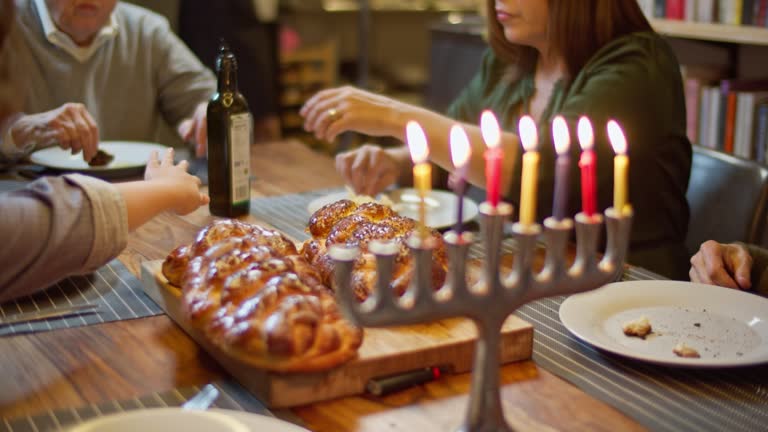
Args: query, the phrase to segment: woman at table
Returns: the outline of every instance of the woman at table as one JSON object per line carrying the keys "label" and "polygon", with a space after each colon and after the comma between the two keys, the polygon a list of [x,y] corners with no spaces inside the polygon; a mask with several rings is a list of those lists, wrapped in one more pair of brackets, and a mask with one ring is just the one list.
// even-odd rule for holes
{"label": "woman at table", "polygon": [[[83,273],[99,267],[116,256],[127,245],[127,233],[163,211],[174,211],[181,214],[189,213],[208,202],[208,196],[199,192],[200,180],[186,172],[187,162],[173,163],[173,151],[169,149],[161,160],[154,153],[146,169],[144,181],[110,184],[94,178],[78,175],[43,178],[18,191],[0,194],[0,240],[0,302],[42,289],[69,275]],[[19,82],[12,82],[5,72],[8,65],[0,61],[0,124],[18,109],[15,89],[24,88]],[[5,47],[4,41],[12,21],[14,6],[13,0],[0,0],[0,55]]]}
{"label": "woman at table", "polygon": [[[474,185],[484,186],[484,146],[477,123],[483,109],[492,109],[499,117],[503,128],[502,147],[504,152],[502,190],[509,201],[519,203],[522,150],[516,132],[519,117],[530,114],[539,124],[541,156],[537,204],[539,220],[551,214],[553,193],[555,155],[549,131],[554,115],[564,115],[574,133],[578,117],[588,115],[594,125],[598,183],[598,204],[600,211],[612,205],[613,153],[604,128],[609,119],[617,120],[627,135],[631,164],[629,190],[635,213],[628,261],[673,278],[685,279],[689,260],[684,244],[689,214],[685,196],[691,164],[691,146],[687,138],[683,90],[678,63],[669,45],[653,31],[634,0],[487,0],[490,49],[486,53],[478,73],[449,108],[446,116],[418,107],[348,86],[317,92],[302,108],[306,129],[322,139],[332,140],[341,133],[349,130],[375,136],[391,136],[404,140],[406,122],[414,119],[422,125],[429,139],[431,161],[448,170],[452,169],[447,132],[457,119],[464,123],[473,147],[467,179]],[[337,169],[359,194],[374,195],[397,181],[406,182],[411,164],[406,147],[386,148],[367,146],[336,156]],[[570,215],[579,211],[578,144],[571,145]]]}
{"label": "woman at table", "polygon": [[699,251],[690,259],[691,265],[689,275],[692,282],[715,285],[733,289],[750,290],[768,297],[768,250],[757,246],[740,243],[723,244],[711,240],[701,244]]}

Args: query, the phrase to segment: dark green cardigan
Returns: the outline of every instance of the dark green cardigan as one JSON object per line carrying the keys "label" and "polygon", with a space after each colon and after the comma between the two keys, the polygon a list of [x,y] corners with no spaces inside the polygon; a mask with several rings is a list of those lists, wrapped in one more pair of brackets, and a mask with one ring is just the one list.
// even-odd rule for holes
{"label": "dark green cardigan", "polygon": [[[686,117],[682,82],[677,59],[669,46],[657,33],[643,32],[621,37],[602,47],[567,86],[561,81],[556,86],[539,125],[541,162],[538,183],[537,213],[540,220],[551,215],[554,184],[554,150],[550,134],[552,117],[559,114],[566,118],[571,129],[570,211],[573,215],[581,209],[580,174],[577,164],[580,152],[575,133],[577,120],[582,115],[587,115],[592,121],[595,132],[595,149],[597,157],[598,203],[600,211],[612,205],[613,191],[613,151],[608,142],[605,126],[609,119],[616,119],[624,130],[627,138],[630,158],[629,198],[635,212],[628,262],[673,278],[686,279],[689,266],[684,241],[687,230],[689,211],[685,196],[691,167],[691,145],[686,136]],[[449,108],[448,116],[476,124],[483,109],[492,109],[500,119],[503,129],[516,132],[518,120],[534,90],[533,74],[514,81],[510,80],[507,66],[488,49],[479,72]],[[514,204],[519,203],[522,150],[516,162],[508,200]]]}

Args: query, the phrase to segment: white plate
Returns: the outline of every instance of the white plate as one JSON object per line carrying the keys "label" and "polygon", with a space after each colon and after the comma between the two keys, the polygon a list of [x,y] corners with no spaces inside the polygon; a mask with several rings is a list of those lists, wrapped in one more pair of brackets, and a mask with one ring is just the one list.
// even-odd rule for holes
{"label": "white plate", "polygon": [[108,164],[104,166],[89,166],[83,159],[82,152],[72,155],[71,151],[62,149],[58,147],[51,147],[34,152],[29,156],[32,163],[59,170],[93,173],[133,170],[141,170],[146,166],[152,151],[158,151],[161,158],[168,147],[159,144],[142,142],[122,141],[104,141],[99,144],[99,148],[113,155],[114,159]]}
{"label": "white plate", "polygon": [[[457,219],[457,209],[458,197],[453,192],[438,190],[432,190],[426,198],[427,213],[426,218],[426,225],[435,228],[445,228],[454,225]],[[387,197],[393,202],[393,207],[400,215],[419,220],[419,194],[414,188],[404,188],[391,191],[386,193]],[[349,192],[345,191],[322,196],[308,203],[307,209],[310,215],[325,205],[332,203],[339,200],[351,198]],[[478,215],[478,207],[476,203],[465,196],[463,202],[463,212],[462,219],[464,223],[470,221]]]}
{"label": "white plate", "polygon": [[72,432],[127,432],[131,431],[152,432],[184,431],[189,432],[207,432],[211,431],[230,432],[257,432],[261,431],[280,432],[309,432],[303,428],[276,418],[246,412],[218,409],[213,409],[206,411],[186,410],[179,408],[155,408],[123,412],[96,418],[77,425],[67,431]]}
{"label": "white plate", "polygon": [[[559,314],[562,322],[575,336],[598,348],[634,359],[667,365],[695,367],[727,367],[753,365],[768,362],[768,299],[749,293],[715,286],[675,281],[629,281],[610,284],[594,291],[569,297],[562,303]],[[646,315],[654,331],[644,339],[623,335],[622,324],[637,319]],[[701,358],[681,358],[671,351],[680,341],[700,352]]]}

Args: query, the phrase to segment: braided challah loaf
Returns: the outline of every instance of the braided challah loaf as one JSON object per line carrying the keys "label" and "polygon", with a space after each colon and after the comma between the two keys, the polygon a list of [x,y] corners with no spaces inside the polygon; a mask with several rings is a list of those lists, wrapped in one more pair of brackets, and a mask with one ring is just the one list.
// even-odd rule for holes
{"label": "braided challah loaf", "polygon": [[[331,286],[334,264],[328,253],[328,248],[334,244],[354,245],[360,248],[361,254],[354,264],[351,283],[356,296],[361,302],[370,295],[375,285],[376,277],[376,265],[374,255],[368,251],[368,245],[371,240],[395,240],[400,248],[393,269],[393,278],[390,286],[398,295],[402,295],[409,285],[413,272],[412,256],[406,242],[417,227],[414,220],[397,214],[390,207],[371,202],[358,205],[350,200],[341,200],[322,207],[311,216],[308,229],[313,238],[304,243],[301,248],[301,254],[319,273],[324,284]],[[444,284],[447,268],[447,259],[444,242],[438,231],[429,230],[430,240],[436,245],[432,257],[432,280],[433,288],[438,289]]]}
{"label": "braided challah loaf", "polygon": [[353,358],[362,342],[362,330],[353,326],[341,316],[332,293],[321,281],[320,275],[299,255],[293,243],[279,232],[233,220],[219,220],[204,228],[191,245],[179,247],[168,256],[163,265],[163,273],[171,284],[181,287],[183,312],[194,326],[202,331],[211,342],[230,355],[256,367],[283,372],[305,372],[327,369],[341,364]]}

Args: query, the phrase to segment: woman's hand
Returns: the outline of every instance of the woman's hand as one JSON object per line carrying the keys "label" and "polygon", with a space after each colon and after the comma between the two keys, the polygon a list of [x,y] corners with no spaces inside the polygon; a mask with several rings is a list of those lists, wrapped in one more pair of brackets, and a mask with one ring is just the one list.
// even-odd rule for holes
{"label": "woman's hand", "polygon": [[405,110],[406,105],[392,99],[348,86],[320,91],[306,102],[299,113],[305,118],[304,129],[310,132],[314,132],[316,138],[332,141],[341,133],[347,131],[355,131],[372,136],[391,136],[400,138],[404,133],[405,125],[400,114]]}
{"label": "woman's hand", "polygon": [[366,144],[358,149],[338,154],[336,158],[336,168],[347,184],[349,184],[357,194],[375,196],[394,183],[403,175],[403,166],[407,167],[408,153],[404,147],[399,148],[385,149],[374,145]]}
{"label": "woman's hand", "polygon": [[171,210],[181,215],[187,214],[208,203],[209,199],[207,194],[201,193],[199,189],[201,182],[199,178],[188,173],[188,161],[182,161],[178,164],[174,164],[174,149],[169,148],[163,158],[159,160],[157,151],[152,152],[145,173],[145,180],[161,188],[167,189],[169,193],[168,200]]}
{"label": "woman's hand", "polygon": [[692,266],[689,273],[692,282],[723,286],[729,288],[746,290],[751,287],[750,275],[752,264],[752,258],[744,246],[737,244],[723,244],[710,240],[703,243],[698,252],[690,259]]}
{"label": "woman's hand", "polygon": [[84,161],[89,162],[97,152],[99,141],[98,127],[84,105],[79,103],[66,103],[58,108],[42,113],[22,116],[12,125],[10,131],[14,142],[20,149],[32,143],[36,147],[56,145],[75,154],[82,151]]}

